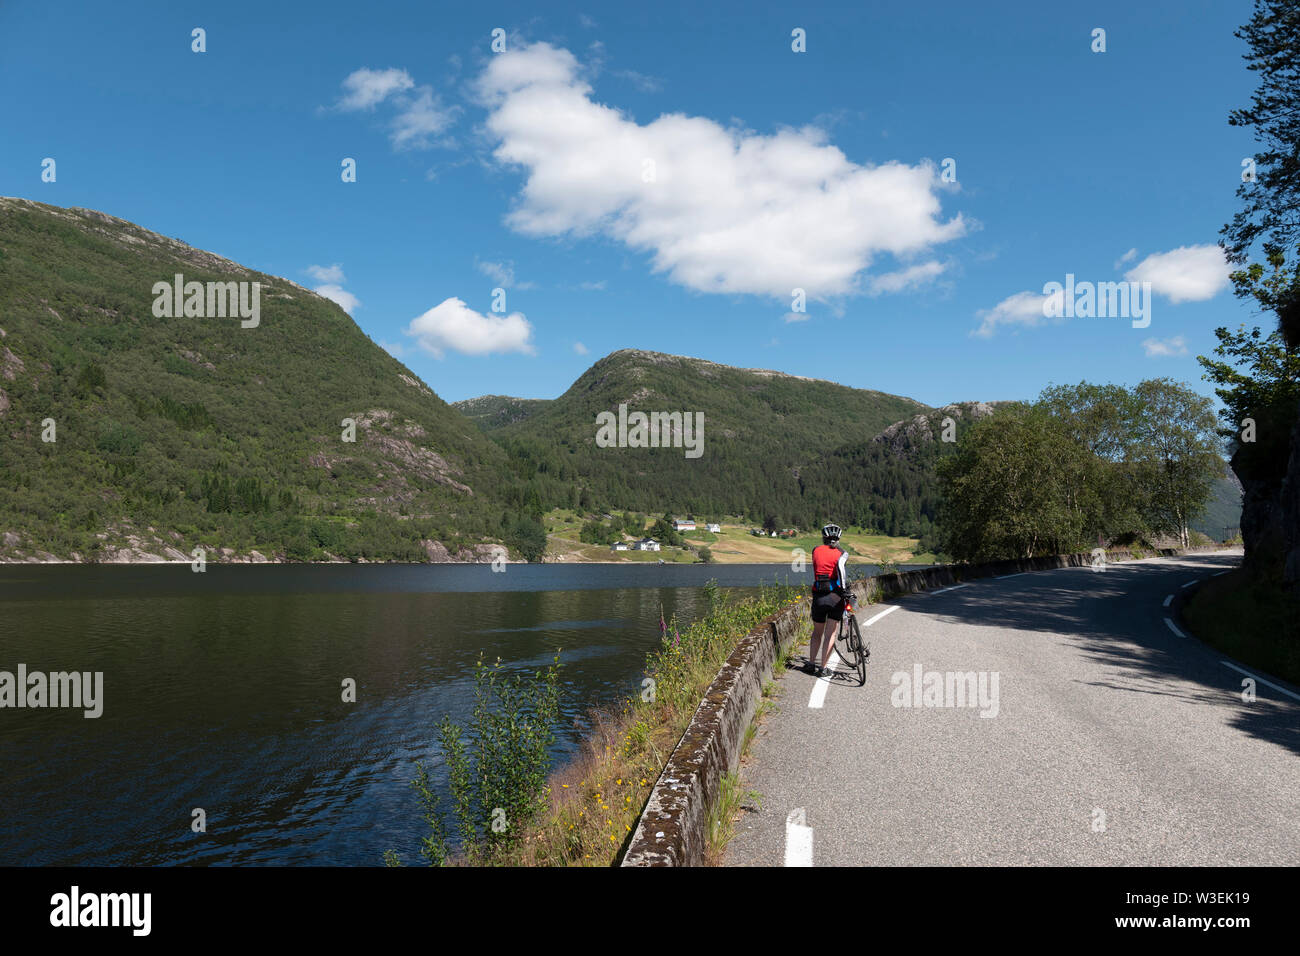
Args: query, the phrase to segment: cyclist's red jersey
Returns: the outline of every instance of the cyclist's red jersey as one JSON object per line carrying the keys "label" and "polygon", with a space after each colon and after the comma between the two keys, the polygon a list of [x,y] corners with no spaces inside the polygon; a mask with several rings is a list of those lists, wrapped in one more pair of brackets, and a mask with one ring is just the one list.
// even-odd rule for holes
{"label": "cyclist's red jersey", "polygon": [[818,580],[829,580],[831,585],[829,590],[838,590],[846,587],[847,571],[847,554],[841,548],[823,544],[816,547],[812,554],[812,558],[814,578],[814,589]]}

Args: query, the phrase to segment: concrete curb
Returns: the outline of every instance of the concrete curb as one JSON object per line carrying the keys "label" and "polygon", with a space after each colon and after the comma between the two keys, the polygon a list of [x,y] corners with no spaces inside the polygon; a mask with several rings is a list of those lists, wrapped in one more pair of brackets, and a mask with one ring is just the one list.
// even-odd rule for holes
{"label": "concrete curb", "polygon": [[[620,865],[626,867],[693,866],[703,863],[707,839],[707,813],[719,795],[722,778],[738,766],[744,735],[758,707],[762,689],[782,651],[792,639],[808,608],[806,600],[781,610],[758,625],[739,642],[710,685],[680,741],[670,755],[650,795]],[[852,583],[855,599],[864,606],[872,584],[879,586],[881,600],[982,578],[1067,567],[1087,567],[1093,564],[1092,554],[1073,554],[1009,560],[976,565],[947,565],[875,576]],[[1141,551],[1140,556],[1126,550],[1107,553],[1106,563],[1116,563],[1216,549],[1199,548],[1182,550]]]}

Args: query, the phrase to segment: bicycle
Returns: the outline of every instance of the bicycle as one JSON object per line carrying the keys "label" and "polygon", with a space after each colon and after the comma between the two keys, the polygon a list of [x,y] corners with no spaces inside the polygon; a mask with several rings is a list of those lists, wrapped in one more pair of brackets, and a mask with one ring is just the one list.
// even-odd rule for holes
{"label": "bicycle", "polygon": [[866,686],[866,664],[870,654],[870,648],[862,640],[861,632],[851,604],[846,597],[845,606],[845,613],[836,637],[836,654],[851,668],[856,669],[860,686]]}

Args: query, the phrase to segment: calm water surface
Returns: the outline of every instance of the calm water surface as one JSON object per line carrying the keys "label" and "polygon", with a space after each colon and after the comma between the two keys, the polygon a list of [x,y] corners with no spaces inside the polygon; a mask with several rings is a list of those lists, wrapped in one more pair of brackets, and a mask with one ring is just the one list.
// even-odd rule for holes
{"label": "calm water surface", "polygon": [[[211,566],[200,575],[183,566],[0,566],[0,671],[103,671],[103,715],[87,720],[80,710],[0,708],[0,864],[273,864],[378,865],[388,847],[418,863],[419,805],[409,785],[417,759],[440,767],[433,729],[441,714],[467,715],[475,661],[480,654],[511,669],[537,669],[562,649],[563,711],[556,760],[574,753],[588,709],[638,692],[647,651],[658,643],[660,611],[688,622],[704,604],[703,585],[713,578],[727,591],[807,577],[774,565],[512,565],[502,574],[485,565],[401,566]],[[341,680],[350,677],[357,683],[357,703],[341,702]],[[208,833],[190,832],[191,811],[206,810]]]}

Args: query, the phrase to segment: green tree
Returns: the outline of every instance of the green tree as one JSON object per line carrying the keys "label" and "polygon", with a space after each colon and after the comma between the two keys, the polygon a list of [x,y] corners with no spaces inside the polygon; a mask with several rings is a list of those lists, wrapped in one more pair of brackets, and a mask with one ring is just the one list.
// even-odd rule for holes
{"label": "green tree", "polygon": [[1074,551],[1088,547],[1100,521],[1096,476],[1099,460],[1073,438],[1064,423],[1045,409],[1017,404],[1002,407],[993,415],[976,423],[959,441],[956,453],[938,463],[938,473],[943,496],[942,549],[960,561],[980,561]]}
{"label": "green tree", "polygon": [[1147,493],[1143,502],[1147,523],[1155,531],[1177,535],[1185,548],[1189,543],[1188,523],[1204,509],[1216,479],[1222,476],[1224,467],[1211,400],[1170,379],[1155,379],[1142,382],[1134,389],[1133,398],[1140,413],[1135,417],[1133,453],[1140,480]]}

